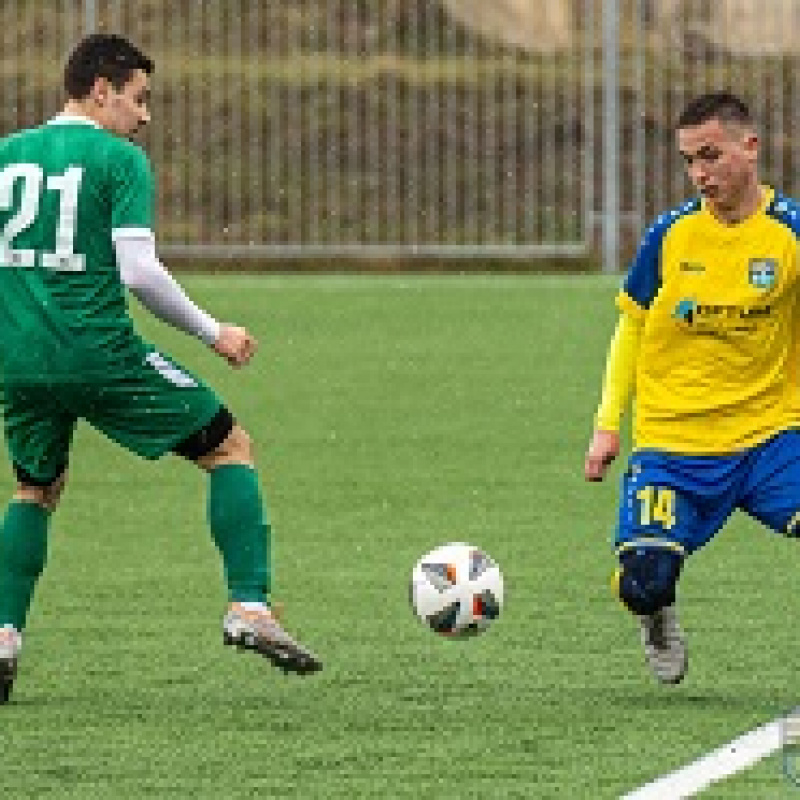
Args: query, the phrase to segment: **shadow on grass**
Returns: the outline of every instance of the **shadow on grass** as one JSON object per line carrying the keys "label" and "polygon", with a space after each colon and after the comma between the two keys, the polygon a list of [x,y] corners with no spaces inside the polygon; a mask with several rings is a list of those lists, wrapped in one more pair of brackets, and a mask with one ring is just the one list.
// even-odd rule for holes
{"label": "shadow on grass", "polygon": [[615,707],[641,711],[673,711],[678,713],[695,709],[706,711],[718,709],[727,711],[736,710],[764,711],[759,713],[778,715],[799,702],[796,697],[783,696],[776,691],[768,688],[756,688],[746,691],[737,691],[733,688],[721,689],[712,687],[696,689],[681,685],[648,688],[638,687],[610,689],[605,698]]}

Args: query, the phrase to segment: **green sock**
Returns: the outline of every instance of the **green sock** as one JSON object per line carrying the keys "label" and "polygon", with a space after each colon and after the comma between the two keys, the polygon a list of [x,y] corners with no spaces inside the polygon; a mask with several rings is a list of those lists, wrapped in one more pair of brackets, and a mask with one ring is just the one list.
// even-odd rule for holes
{"label": "green sock", "polygon": [[271,531],[261,499],[257,472],[251,466],[237,465],[221,465],[211,470],[208,506],[208,519],[214,541],[221,552],[230,601],[268,602],[271,587],[270,548]]}
{"label": "green sock", "polygon": [[11,623],[19,632],[23,630],[37,580],[43,569],[46,561],[49,512],[37,503],[13,501],[8,506],[0,531],[0,626]]}

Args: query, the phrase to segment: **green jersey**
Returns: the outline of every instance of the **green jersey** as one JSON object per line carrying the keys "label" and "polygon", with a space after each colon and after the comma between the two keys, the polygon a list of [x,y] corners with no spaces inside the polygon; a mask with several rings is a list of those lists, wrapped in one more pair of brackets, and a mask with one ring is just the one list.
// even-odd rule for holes
{"label": "green jersey", "polygon": [[86,119],[62,115],[35,129],[24,130],[0,140],[0,362],[4,382],[17,384],[99,380],[110,373],[140,364],[144,346],[134,332],[115,255],[114,240],[117,236],[149,234],[153,231],[153,178],[147,157],[140,147],[103,129]]}

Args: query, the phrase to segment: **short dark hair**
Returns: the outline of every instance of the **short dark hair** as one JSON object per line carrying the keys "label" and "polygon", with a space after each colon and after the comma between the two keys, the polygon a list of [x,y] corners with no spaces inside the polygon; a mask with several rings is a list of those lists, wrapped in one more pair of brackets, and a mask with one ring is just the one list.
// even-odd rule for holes
{"label": "short dark hair", "polygon": [[141,70],[150,75],[155,67],[152,61],[125,37],[112,34],[94,33],[81,40],[71,53],[66,64],[64,74],[64,86],[69,99],[82,99],[88,96],[97,78],[103,77],[109,80],[116,90],[120,90],[128,81],[134,71]]}
{"label": "short dark hair", "polygon": [[742,99],[729,92],[721,91],[703,94],[690,101],[683,110],[677,122],[677,128],[693,127],[713,119],[723,122],[733,122],[747,125],[753,122],[748,106]]}

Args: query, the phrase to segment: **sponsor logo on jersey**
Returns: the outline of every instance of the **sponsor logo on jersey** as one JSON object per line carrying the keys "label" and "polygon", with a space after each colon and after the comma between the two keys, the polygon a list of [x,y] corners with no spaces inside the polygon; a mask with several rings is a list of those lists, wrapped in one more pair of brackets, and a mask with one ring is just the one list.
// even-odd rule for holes
{"label": "sponsor logo on jersey", "polygon": [[705,266],[699,262],[682,261],[680,264],[680,272],[693,273],[699,274],[705,272]]}
{"label": "sponsor logo on jersey", "polygon": [[697,305],[695,301],[691,299],[682,299],[677,304],[672,314],[673,318],[678,319],[691,324],[696,313]]}
{"label": "sponsor logo on jersey", "polygon": [[677,303],[672,313],[672,318],[688,325],[697,333],[751,333],[755,331],[758,321],[771,316],[774,311],[770,305],[741,306],[720,304],[698,303],[695,299],[684,298]]}

